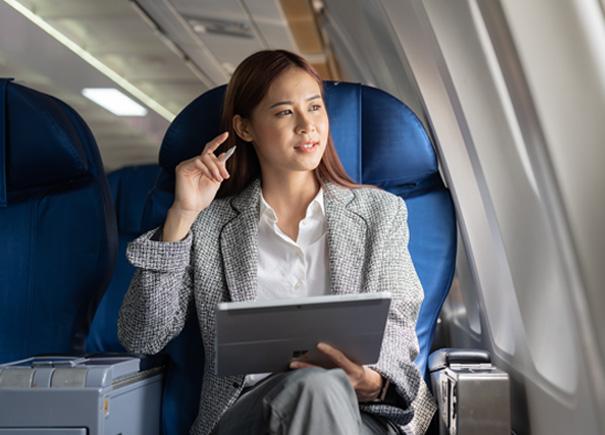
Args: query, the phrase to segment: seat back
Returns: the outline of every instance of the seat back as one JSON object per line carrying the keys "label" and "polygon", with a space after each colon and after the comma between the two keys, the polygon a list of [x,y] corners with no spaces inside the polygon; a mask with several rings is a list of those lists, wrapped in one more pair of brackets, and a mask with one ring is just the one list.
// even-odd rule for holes
{"label": "seat back", "polygon": [[[142,223],[143,209],[148,192],[154,187],[160,169],[158,165],[146,165],[122,168],[109,174],[108,177],[117,216],[119,236],[119,248],[116,267],[110,284],[97,309],[86,343],[86,351],[91,352],[125,352],[117,336],[117,321],[121,304],[135,269],[128,261],[125,255],[127,244],[146,230]],[[200,343],[201,339],[196,326],[196,320],[192,317],[186,324],[185,331],[169,343],[164,351],[168,356],[164,373],[164,385],[162,393],[162,434],[167,435],[174,435],[187,433],[198,411],[199,395],[201,388],[201,378],[197,373],[203,365],[202,352],[191,352],[187,346],[189,342]]]}
{"label": "seat back", "polygon": [[449,191],[445,187],[440,176],[435,151],[421,122],[407,105],[385,92],[375,88],[358,84],[330,82],[326,84],[326,103],[330,116],[331,132],[340,158],[348,174],[357,182],[375,185],[403,198],[408,208],[408,223],[410,236],[409,251],[424,291],[424,299],[419,315],[416,329],[419,342],[419,352],[416,362],[422,373],[426,376],[426,367],[438,315],[449,290],[454,275],[456,248],[456,229],[455,212]]}
{"label": "seat back", "polygon": [[[332,134],[339,156],[348,174],[357,182],[375,185],[405,198],[409,213],[410,244],[409,249],[425,293],[425,298],[420,311],[417,326],[420,350],[416,362],[422,373],[426,373],[426,364],[437,319],[453,278],[456,243],[455,215],[451,198],[439,175],[436,155],[427,134],[418,118],[405,104],[383,91],[360,84],[325,82],[326,99]],[[147,229],[161,225],[173,200],[174,170],[177,164],[198,154],[204,144],[219,134],[220,118],[225,85],[205,93],[188,105],[175,119],[167,131],[161,147],[159,159],[161,170],[155,187],[147,198],[142,225]],[[178,350],[189,359],[185,349],[202,349],[196,322],[188,322],[176,345],[171,341],[173,358],[179,358]],[[192,385],[181,385],[175,393],[181,388],[191,394]],[[200,367],[191,373],[191,380],[200,373]]]}
{"label": "seat back", "polygon": [[146,196],[153,187],[159,172],[159,165],[142,165],[125,167],[112,172],[107,176],[116,214],[119,242],[116,265],[112,278],[96,310],[86,341],[86,352],[126,352],[117,337],[117,323],[120,306],[135,269],[128,261],[125,255],[127,244],[132,240],[142,234],[141,223]]}
{"label": "seat back", "polygon": [[23,358],[42,353],[82,352],[91,316],[112,274],[117,248],[117,229],[110,194],[96,142],[86,124],[72,108],[55,98],[0,78],[0,241],[0,363]]}

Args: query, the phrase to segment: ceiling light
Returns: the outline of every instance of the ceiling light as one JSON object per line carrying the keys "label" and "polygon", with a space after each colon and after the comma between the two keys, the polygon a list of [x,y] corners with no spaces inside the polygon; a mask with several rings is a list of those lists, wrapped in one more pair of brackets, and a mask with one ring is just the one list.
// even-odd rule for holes
{"label": "ceiling light", "polygon": [[176,115],[162,105],[105,64],[86,50],[66,36],[27,7],[23,5],[17,0],[3,0],[8,4],[33,22],[92,66],[115,82],[119,86],[134,96],[152,110],[169,121],[172,121]]}
{"label": "ceiling light", "polygon": [[147,115],[147,110],[142,106],[120,91],[114,88],[86,88],[81,91],[83,95],[109,111],[114,114],[120,116],[143,116]]}

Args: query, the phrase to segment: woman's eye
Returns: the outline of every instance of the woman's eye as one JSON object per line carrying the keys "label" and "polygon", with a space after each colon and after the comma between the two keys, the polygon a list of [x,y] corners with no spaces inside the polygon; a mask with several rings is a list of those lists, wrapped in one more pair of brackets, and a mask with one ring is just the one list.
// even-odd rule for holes
{"label": "woman's eye", "polygon": [[288,110],[284,110],[277,113],[276,116],[281,117],[283,117],[292,113],[291,110],[287,109]]}
{"label": "woman's eye", "polygon": [[311,108],[312,111],[316,111],[321,109],[321,105],[315,104],[317,105],[312,105]]}

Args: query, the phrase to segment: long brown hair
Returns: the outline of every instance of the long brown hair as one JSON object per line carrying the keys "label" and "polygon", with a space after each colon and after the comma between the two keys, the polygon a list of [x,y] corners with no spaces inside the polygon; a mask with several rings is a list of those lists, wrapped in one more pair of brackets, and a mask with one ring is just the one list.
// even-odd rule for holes
{"label": "long brown hair", "polygon": [[[216,197],[223,197],[239,194],[254,178],[259,178],[261,174],[259,161],[255,150],[251,143],[243,141],[235,132],[232,121],[235,114],[250,120],[253,110],[264,97],[273,81],[281,74],[290,68],[300,68],[309,74],[318,84],[324,98],[323,82],[316,70],[303,58],[286,50],[263,50],[253,54],[241,62],[234,72],[228,84],[224,99],[221,126],[221,131],[229,131],[229,137],[216,151],[217,155],[237,144],[236,153],[226,162],[226,167],[231,177],[223,182]],[[313,172],[320,183],[330,181],[348,188],[358,188],[363,186],[352,181],[345,171],[336,152],[331,135],[329,135],[326,148],[318,166]]]}

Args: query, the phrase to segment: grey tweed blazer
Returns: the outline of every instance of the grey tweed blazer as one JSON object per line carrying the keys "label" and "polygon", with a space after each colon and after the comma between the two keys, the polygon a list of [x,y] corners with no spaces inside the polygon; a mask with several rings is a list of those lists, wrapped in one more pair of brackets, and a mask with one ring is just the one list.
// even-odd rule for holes
{"label": "grey tweed blazer", "polygon": [[[127,250],[128,259],[137,268],[121,308],[118,324],[119,339],[129,351],[147,354],[156,354],[182,330],[191,302],[195,308],[202,337],[206,363],[199,373],[203,380],[198,416],[190,432],[194,435],[206,435],[211,432],[225,411],[235,402],[243,388],[244,376],[218,377],[215,373],[215,306],[222,301],[246,301],[255,299],[257,288],[257,231],[261,185],[257,178],[237,196],[215,200],[198,217],[186,238],[178,242],[162,242],[151,240],[157,230],[149,231],[130,243]],[[370,188],[348,189],[329,182],[324,184],[324,191],[331,294],[390,291],[393,296],[379,361],[372,367],[391,381],[391,403],[360,404],[361,410],[390,418],[407,434],[420,434],[425,432],[435,410],[435,404],[414,362],[418,349],[415,325],[423,292],[408,252],[407,210],[401,198],[384,191]]]}

